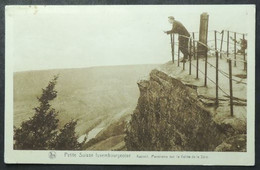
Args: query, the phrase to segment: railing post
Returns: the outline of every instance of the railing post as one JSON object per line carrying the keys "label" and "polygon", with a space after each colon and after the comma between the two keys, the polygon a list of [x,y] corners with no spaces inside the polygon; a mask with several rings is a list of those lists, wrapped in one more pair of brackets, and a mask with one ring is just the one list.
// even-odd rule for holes
{"label": "railing post", "polygon": [[[208,54],[207,53],[205,54],[205,77],[204,77],[204,85],[205,87],[207,86],[207,58],[208,58]],[[207,48],[207,47],[206,47]],[[208,49],[207,50],[208,50]]]}
{"label": "railing post", "polygon": [[192,49],[191,51],[192,47],[191,48],[192,45],[191,38],[189,38],[190,43],[189,54],[190,52],[189,57],[189,75],[191,75],[191,61],[192,55],[191,57],[192,53]]}
{"label": "railing post", "polygon": [[[183,58],[183,61],[182,62],[183,62],[183,70],[185,70],[185,63],[187,62],[185,61],[186,59],[184,60],[184,58]],[[183,56],[184,57],[184,56]]]}
{"label": "railing post", "polygon": [[219,103],[218,98],[218,87],[219,89],[218,82],[218,67],[219,63],[218,59],[219,55],[217,50],[216,53],[216,105],[218,106]]}
{"label": "railing post", "polygon": [[229,31],[227,31],[227,58],[229,58]]}
{"label": "railing post", "polygon": [[215,43],[215,51],[217,51],[217,31],[214,31]]}
{"label": "railing post", "polygon": [[178,41],[178,62],[177,60],[178,64],[178,68],[179,66],[180,60],[179,62],[180,56],[180,43]]}
{"label": "railing post", "polygon": [[173,42],[172,38],[172,34],[170,34],[171,46],[171,55],[172,53],[172,45],[173,43],[172,40]]}
{"label": "railing post", "polygon": [[216,104],[218,107],[218,58],[217,43],[217,31],[214,31],[215,43],[215,47],[216,61]]}
{"label": "railing post", "polygon": [[220,57],[222,60],[222,51],[223,41],[224,35],[224,31],[223,29],[221,38],[220,51]]}
{"label": "railing post", "polygon": [[[196,53],[196,61],[197,59],[196,64],[196,78],[198,79],[200,77],[198,77],[199,63],[199,59],[197,51],[196,51],[195,55]],[[198,46],[198,41],[197,43],[197,48]],[[198,51],[198,48],[197,49]]]}
{"label": "railing post", "polygon": [[171,34],[171,41],[172,55],[172,61],[174,64],[174,42],[175,44],[174,34]]}
{"label": "railing post", "polygon": [[[207,13],[203,13],[200,15],[200,19],[199,36],[199,41],[202,43],[207,45],[208,33],[208,29],[209,15]],[[197,49],[198,54],[197,57],[202,56],[204,57],[206,55],[208,48],[201,44],[198,44],[198,51]]]}
{"label": "railing post", "polygon": [[193,31],[192,35],[193,39],[193,55],[194,59],[196,59],[195,52],[195,33]]}
{"label": "railing post", "polygon": [[236,32],[234,32],[234,67],[236,67]]}
{"label": "railing post", "polygon": [[187,61],[183,61],[183,70],[185,70],[185,62]]}
{"label": "railing post", "polygon": [[[245,67],[247,67],[246,64],[247,66],[246,61],[246,53],[244,48],[243,52],[244,62],[244,70],[248,69]],[[245,43],[245,34],[243,34],[243,43]],[[242,45],[243,45],[243,44],[242,43]]]}
{"label": "railing post", "polygon": [[228,59],[229,65],[229,77],[230,91],[230,111],[232,117],[233,115],[233,94],[232,79],[232,66],[231,59]]}

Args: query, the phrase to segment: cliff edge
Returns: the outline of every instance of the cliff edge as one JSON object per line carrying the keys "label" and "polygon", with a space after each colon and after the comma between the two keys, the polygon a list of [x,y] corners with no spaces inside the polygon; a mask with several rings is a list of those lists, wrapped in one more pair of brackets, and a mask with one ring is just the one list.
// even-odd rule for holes
{"label": "cliff edge", "polygon": [[171,75],[165,71],[165,65],[164,68],[160,68],[152,70],[148,80],[142,80],[138,82],[140,93],[137,106],[132,115],[126,129],[125,144],[127,150],[138,151],[246,151],[246,119],[242,119],[239,117],[230,117],[227,110],[228,104],[228,100],[221,101],[220,106],[221,110],[208,104],[204,99],[210,99],[210,97],[205,94],[198,94],[199,87],[194,83],[185,81],[180,79],[182,71],[174,70],[176,74],[175,75]]}

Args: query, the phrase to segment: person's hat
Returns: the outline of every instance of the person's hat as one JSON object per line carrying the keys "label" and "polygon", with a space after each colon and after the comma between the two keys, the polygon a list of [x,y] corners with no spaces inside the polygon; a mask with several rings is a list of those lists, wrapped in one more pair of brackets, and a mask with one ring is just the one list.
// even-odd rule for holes
{"label": "person's hat", "polygon": [[175,18],[173,16],[169,16],[168,19],[174,20]]}

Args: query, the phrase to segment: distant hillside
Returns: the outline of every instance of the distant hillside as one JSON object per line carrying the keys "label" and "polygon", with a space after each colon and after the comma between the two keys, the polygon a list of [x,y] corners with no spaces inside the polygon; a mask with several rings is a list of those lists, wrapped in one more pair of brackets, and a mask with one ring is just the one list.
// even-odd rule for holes
{"label": "distant hillside", "polygon": [[128,110],[125,114],[130,114],[137,104],[139,93],[137,81],[148,75],[151,70],[157,66],[155,65],[135,65],[133,66],[113,66],[86,68],[70,69],[54,70],[32,71],[14,73],[14,126],[20,126],[21,122],[28,119],[34,114],[33,108],[38,106],[36,97],[41,95],[41,89],[46,87],[48,83],[53,77],[55,75],[60,74],[56,88],[58,92],[58,97],[53,101],[52,106],[59,112],[60,126],[67,122],[73,118],[80,119],[76,128],[78,135],[82,135],[92,130],[97,126],[107,127],[113,123],[113,119],[120,119],[114,117],[127,108]]}

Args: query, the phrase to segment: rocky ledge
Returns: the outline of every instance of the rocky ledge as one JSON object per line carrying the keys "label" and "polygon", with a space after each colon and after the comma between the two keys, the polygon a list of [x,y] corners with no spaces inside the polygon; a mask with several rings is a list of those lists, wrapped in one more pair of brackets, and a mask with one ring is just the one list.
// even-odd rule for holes
{"label": "rocky ledge", "polygon": [[221,110],[214,106],[208,105],[203,98],[209,101],[207,98],[211,98],[206,93],[202,94],[198,94],[198,84],[182,80],[184,76],[178,76],[179,74],[171,75],[164,69],[156,69],[151,72],[148,80],[142,80],[138,82],[140,93],[137,106],[132,115],[131,119],[127,125],[125,141],[127,150],[142,151],[246,151],[246,121],[236,117],[230,117],[227,109],[223,109],[229,106],[224,102]]}

